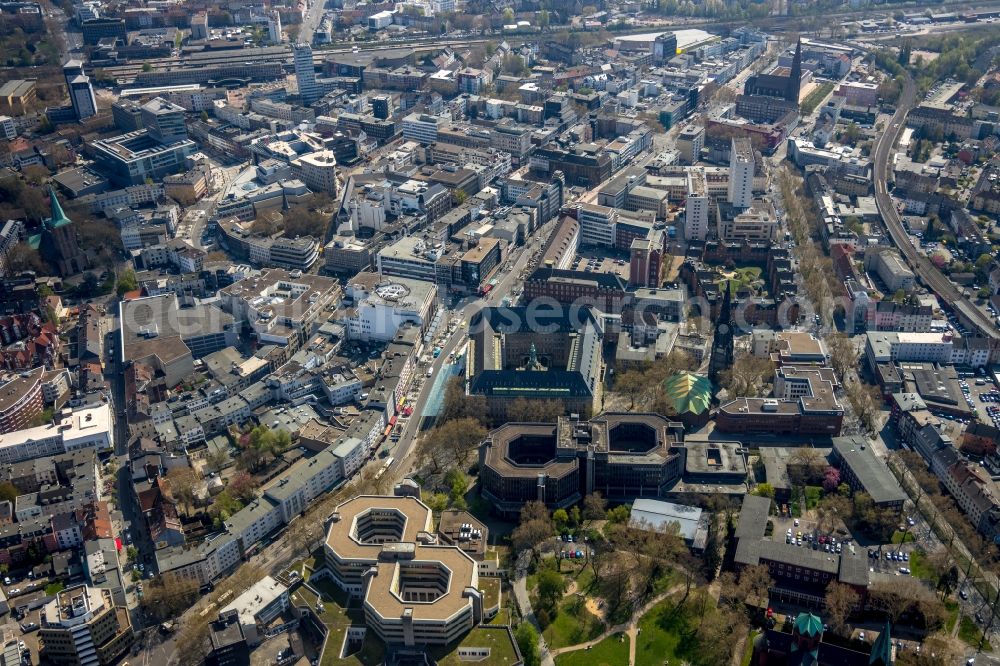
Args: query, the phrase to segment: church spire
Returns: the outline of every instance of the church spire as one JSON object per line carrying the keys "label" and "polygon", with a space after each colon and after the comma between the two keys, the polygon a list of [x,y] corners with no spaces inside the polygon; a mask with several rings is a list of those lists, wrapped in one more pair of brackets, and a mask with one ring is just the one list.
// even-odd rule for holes
{"label": "church spire", "polygon": [[50,218],[45,221],[47,227],[54,228],[71,222],[66,216],[56,195],[54,188],[49,187],[50,201]]}
{"label": "church spire", "polygon": [[789,75],[787,99],[798,104],[801,91],[801,37],[796,42],[796,47]]}

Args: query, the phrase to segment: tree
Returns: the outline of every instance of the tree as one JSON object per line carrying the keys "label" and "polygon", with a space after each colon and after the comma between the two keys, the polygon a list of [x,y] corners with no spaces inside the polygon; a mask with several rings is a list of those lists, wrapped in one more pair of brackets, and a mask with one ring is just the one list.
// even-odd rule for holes
{"label": "tree", "polygon": [[840,484],[840,480],[841,476],[839,471],[837,468],[830,466],[825,471],[822,486],[825,491],[829,493],[836,492],[836,491]]}
{"label": "tree", "polygon": [[215,497],[212,505],[209,510],[209,514],[213,516],[215,524],[220,527],[233,515],[243,508],[243,504],[229,493],[228,490],[224,490]]}
{"label": "tree", "polygon": [[0,501],[9,501],[13,505],[17,498],[21,493],[14,484],[9,481],[0,482]]}
{"label": "tree", "polygon": [[827,588],[825,596],[827,615],[827,620],[832,631],[836,634],[844,636],[848,635],[847,619],[857,606],[860,600],[859,596],[850,586],[833,581]]}
{"label": "tree", "polygon": [[553,536],[554,532],[554,527],[547,509],[541,501],[530,501],[523,506],[518,527],[512,532],[511,539],[515,551],[534,549],[545,540]]}
{"label": "tree", "polygon": [[539,666],[540,662],[539,640],[539,636],[534,626],[528,622],[521,622],[515,631],[515,635],[522,657],[525,666]]}
{"label": "tree", "polygon": [[647,374],[635,369],[629,369],[617,375],[615,380],[614,387],[616,391],[625,395],[630,399],[630,410],[635,408],[636,399],[648,392],[649,386],[646,375]]}
{"label": "tree", "polygon": [[599,492],[592,492],[584,497],[583,506],[583,517],[587,520],[599,520],[605,517],[607,502]]}
{"label": "tree", "polygon": [[284,235],[291,238],[302,236],[310,236],[323,242],[332,217],[303,205],[296,205],[289,208],[284,215]]}
{"label": "tree", "polygon": [[116,290],[119,296],[121,296],[128,292],[136,290],[138,287],[137,279],[135,271],[131,268],[127,268],[120,273],[119,272]]}
{"label": "tree", "polygon": [[508,7],[503,10],[502,15],[503,20],[505,24],[511,24],[514,19],[514,14],[513,10]]}
{"label": "tree", "polygon": [[419,441],[417,448],[417,458],[424,464],[430,464],[432,473],[436,475],[444,472],[452,465],[468,465],[471,454],[485,438],[486,430],[477,419],[467,417],[448,421],[424,434]]}
{"label": "tree", "polygon": [[569,516],[565,509],[561,508],[553,512],[553,519],[557,531],[562,531],[566,526],[569,521]]}
{"label": "tree", "polygon": [[818,450],[810,447],[799,447],[793,452],[788,461],[787,468],[790,482],[797,486],[816,482],[822,477],[827,466],[826,460]]}
{"label": "tree", "polygon": [[538,13],[537,17],[537,21],[539,28],[544,29],[548,27],[550,23],[550,16],[549,11],[543,10]]}
{"label": "tree", "polygon": [[39,252],[25,243],[18,243],[12,247],[7,257],[7,263],[12,274],[17,274],[25,271],[29,271],[43,275],[47,273],[48,269]]}
{"label": "tree", "polygon": [[724,371],[721,376],[721,383],[729,392],[731,397],[754,397],[760,394],[760,389],[766,378],[773,376],[774,366],[770,360],[757,358],[751,355],[745,355],[737,359],[732,366]]}
{"label": "tree", "polygon": [[207,453],[205,457],[206,466],[211,470],[217,472],[222,470],[226,466],[230,459],[228,451],[224,449],[217,449]]}
{"label": "tree", "polygon": [[522,397],[514,400],[509,406],[507,416],[509,421],[536,423],[548,423],[555,422],[558,418],[566,413],[565,405],[561,400],[547,399],[534,399],[530,400]]}
{"label": "tree", "polygon": [[466,395],[463,377],[456,377],[449,380],[445,388],[445,393],[442,405],[441,413],[438,420],[440,424],[457,419],[472,418],[480,421],[482,425],[486,425],[488,412],[485,397],[480,395]]}
{"label": "tree", "polygon": [[128,562],[135,563],[138,559],[139,553],[138,549],[134,546],[130,545],[126,550],[127,558]]}
{"label": "tree", "polygon": [[769,596],[769,589],[775,584],[766,565],[753,565],[744,568],[741,572],[739,578],[740,589],[742,596],[742,601],[748,605],[765,605]]}
{"label": "tree", "polygon": [[539,602],[541,607],[548,609],[550,615],[554,615],[556,611],[558,603],[564,593],[566,584],[563,576],[551,569],[545,568],[536,577]]}
{"label": "tree", "polygon": [[145,612],[157,620],[162,621],[177,616],[192,605],[198,599],[199,585],[196,581],[173,577],[168,584],[160,577],[145,586],[143,598],[141,604]]}
{"label": "tree", "polygon": [[197,498],[197,493],[198,477],[196,473],[192,468],[185,466],[171,469],[166,476],[170,494],[176,502],[180,503],[184,508],[185,515],[190,515],[190,510]]}
{"label": "tree", "polygon": [[856,366],[858,355],[856,348],[847,336],[842,333],[836,333],[827,338],[827,346],[830,352],[831,364],[838,376],[842,379]]}
{"label": "tree", "polygon": [[456,468],[452,468],[446,473],[444,481],[445,485],[449,488],[449,499],[452,504],[464,504],[464,496],[468,489],[468,481],[464,473]]}
{"label": "tree", "polygon": [[758,496],[771,498],[773,500],[775,497],[775,490],[772,484],[767,482],[757,483],[755,490],[754,488],[753,494]]}
{"label": "tree", "polygon": [[253,500],[256,495],[256,491],[259,485],[255,477],[245,471],[240,471],[233,475],[228,482],[226,488],[232,496],[245,504]]}

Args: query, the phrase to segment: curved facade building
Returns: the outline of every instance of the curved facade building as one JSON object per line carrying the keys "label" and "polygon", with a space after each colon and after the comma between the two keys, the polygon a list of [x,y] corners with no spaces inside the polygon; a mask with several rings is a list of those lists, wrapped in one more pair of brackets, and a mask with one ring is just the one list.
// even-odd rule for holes
{"label": "curved facade building", "polygon": [[327,567],[335,583],[353,596],[362,597],[366,624],[387,645],[407,648],[454,643],[484,619],[484,594],[479,589],[478,564],[458,546],[437,545],[431,509],[414,497],[359,496],[341,504],[332,515],[324,548]]}
{"label": "curved facade building", "polygon": [[43,379],[45,372],[45,368],[39,367],[2,380],[0,387],[0,434],[13,432],[30,427],[35,417],[41,414],[44,408]]}

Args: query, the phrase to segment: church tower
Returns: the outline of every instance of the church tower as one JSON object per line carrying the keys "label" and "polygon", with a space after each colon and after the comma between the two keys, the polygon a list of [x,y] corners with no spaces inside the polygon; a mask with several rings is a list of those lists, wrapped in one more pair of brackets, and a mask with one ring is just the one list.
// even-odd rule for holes
{"label": "church tower", "polygon": [[798,103],[801,90],[801,79],[802,75],[801,66],[801,38],[797,42],[795,52],[790,70],[786,99]]}
{"label": "church tower", "polygon": [[731,367],[734,359],[734,340],[731,310],[731,292],[729,283],[723,282],[724,296],[714,334],[708,372],[713,383],[717,383],[719,373]]}
{"label": "church tower", "polygon": [[65,214],[59,202],[54,190],[50,187],[50,217],[43,222],[41,233],[29,239],[29,244],[39,250],[41,257],[57,270],[60,276],[67,276],[79,273],[87,269],[89,264],[87,256],[81,248],[72,222]]}

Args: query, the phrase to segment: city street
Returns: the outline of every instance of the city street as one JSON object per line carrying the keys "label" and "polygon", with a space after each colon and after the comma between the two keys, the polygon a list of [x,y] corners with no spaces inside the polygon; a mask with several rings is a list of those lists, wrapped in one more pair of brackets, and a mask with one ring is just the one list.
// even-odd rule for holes
{"label": "city street", "polygon": [[[533,256],[542,249],[556,226],[555,220],[543,225],[524,246],[514,251],[514,257],[508,260],[509,268],[504,272],[495,288],[484,298],[475,297],[460,303],[458,308],[449,310],[447,317],[443,318],[442,325],[447,327],[447,323],[456,316],[462,321],[467,323],[477,311],[487,306],[498,304],[523,282],[521,274]],[[458,349],[464,341],[468,331],[466,327],[458,326],[441,345],[441,353],[431,364],[432,375],[421,387],[413,404],[414,411],[407,424],[393,453],[395,459],[389,470],[393,479],[397,481],[403,478],[410,472],[413,460],[407,460],[417,436],[423,413],[441,370],[450,355]]]}

